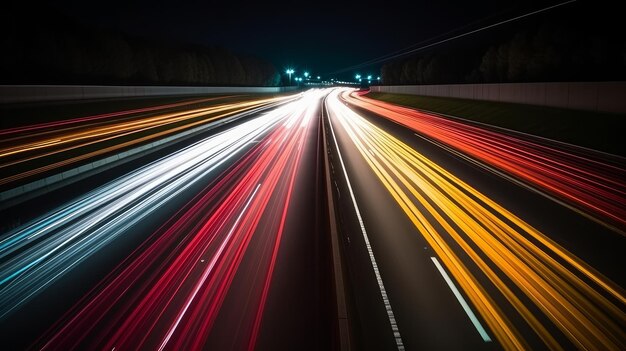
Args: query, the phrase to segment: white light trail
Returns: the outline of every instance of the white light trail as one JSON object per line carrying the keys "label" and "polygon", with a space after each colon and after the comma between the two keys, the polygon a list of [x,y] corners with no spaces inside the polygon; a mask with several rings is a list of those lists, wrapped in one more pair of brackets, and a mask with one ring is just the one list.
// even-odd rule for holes
{"label": "white light trail", "polygon": [[308,92],[297,96],[293,100],[266,113],[199,141],[194,144],[151,163],[98,188],[19,228],[1,236],[0,245],[0,319],[4,318],[93,254],[113,241],[127,235],[132,235],[130,228],[178,195],[199,181],[246,148],[256,144],[265,134],[282,123],[305,103],[314,92]]}

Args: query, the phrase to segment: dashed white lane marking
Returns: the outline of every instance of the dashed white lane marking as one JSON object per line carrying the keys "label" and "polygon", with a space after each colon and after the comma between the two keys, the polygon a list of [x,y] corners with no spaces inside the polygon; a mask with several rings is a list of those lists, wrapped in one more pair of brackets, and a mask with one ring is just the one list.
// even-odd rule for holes
{"label": "dashed white lane marking", "polygon": [[485,342],[491,342],[491,339],[469,306],[466,301],[457,288],[454,283],[450,278],[447,273],[441,265],[436,257],[431,257],[431,259],[446,282],[461,305],[475,327]]}
{"label": "dashed white lane marking", "polygon": [[389,301],[388,296],[381,277],[370,243],[358,206],[355,199],[354,193],[352,189],[350,181],[347,174],[346,168],[341,155],[330,117],[329,114],[329,122],[331,131],[339,158],[352,200],[360,226],[369,256],[377,281],[382,297],[383,301],[396,343],[397,349],[401,351],[405,350],[395,317]]}

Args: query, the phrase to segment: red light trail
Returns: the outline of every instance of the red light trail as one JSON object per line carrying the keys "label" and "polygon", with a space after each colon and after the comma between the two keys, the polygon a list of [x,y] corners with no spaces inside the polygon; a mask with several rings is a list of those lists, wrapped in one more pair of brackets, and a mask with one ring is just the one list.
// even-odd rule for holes
{"label": "red light trail", "polygon": [[623,233],[626,226],[626,183],[626,170],[622,165],[603,160],[595,155],[586,155],[592,151],[572,147],[558,147],[554,143],[540,138],[518,134],[513,135],[463,122],[368,98],[359,94],[344,93],[343,98],[350,103],[373,112],[481,161],[488,165],[505,172],[583,211],[594,219]]}
{"label": "red light trail", "polygon": [[48,337],[39,341],[45,349],[65,349],[77,347],[99,347],[105,344],[104,349],[200,349],[205,344],[236,276],[254,277],[246,283],[249,293],[240,310],[242,340],[237,340],[240,348],[254,349],[258,335],[295,183],[306,139],[311,136],[312,118],[317,106],[309,100],[319,98],[315,92],[282,109],[281,122],[237,163],[225,171],[217,182],[209,185],[153,235],[89,293],[50,330]]}

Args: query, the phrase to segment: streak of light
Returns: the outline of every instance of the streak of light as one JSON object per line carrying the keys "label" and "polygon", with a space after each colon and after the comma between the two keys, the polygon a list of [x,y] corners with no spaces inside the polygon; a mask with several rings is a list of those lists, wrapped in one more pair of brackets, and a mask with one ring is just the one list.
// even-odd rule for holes
{"label": "streak of light", "polygon": [[404,350],[404,345],[391,304],[378,267],[362,217],[351,185],[341,153],[339,148],[334,130],[333,124],[330,122],[330,128],[341,165],[355,211],[367,250],[381,295],[394,337],[396,344],[397,350]]}
{"label": "streak of light", "polygon": [[231,128],[145,166],[103,186],[26,225],[2,236],[0,243],[0,261],[4,262],[0,268],[0,319],[4,317],[37,294],[87,258],[120,236],[125,235],[132,226],[246,148],[255,139],[273,128],[280,120],[276,114],[266,114]]}
{"label": "streak of light", "polygon": [[570,145],[566,148],[556,146],[551,142],[535,137],[508,134],[463,122],[426,113],[360,96],[344,94],[344,99],[355,105],[369,110],[459,151],[522,180],[528,184],[573,205],[591,216],[598,222],[624,235],[626,226],[626,182],[626,170],[622,164],[604,161],[596,155],[588,155],[588,150],[578,149]]}
{"label": "streak of light", "polygon": [[[250,295],[236,311],[242,320],[235,342],[239,349],[254,349],[262,319],[291,199],[305,148],[300,147],[311,135],[312,117],[324,92],[313,90],[302,95],[300,99],[224,132],[222,143],[228,144],[241,137],[252,145],[240,160],[225,170],[215,182],[208,185],[120,264],[69,311],[37,342],[45,349],[97,348],[150,349],[201,349],[205,346],[236,276],[242,274],[244,255],[251,261],[254,272],[246,285]],[[285,122],[293,126],[299,125],[303,128],[286,128]],[[202,157],[212,159],[205,149]]]}
{"label": "streak of light", "polygon": [[[521,219],[418,152],[357,114],[342,103],[336,90],[327,100],[330,113],[345,130],[356,147],[371,169],[436,253],[443,264],[466,294],[495,337],[505,349],[527,349],[528,345],[523,337],[461,258],[466,257],[496,289],[550,349],[558,350],[563,348],[517,295],[522,294],[578,348],[587,349],[603,348],[610,349],[624,349],[626,345],[626,334],[621,326],[626,325],[626,317],[622,309],[626,303],[625,293],[622,288],[609,280],[584,262]],[[457,253],[453,247],[458,246],[461,250]],[[455,246],[448,244],[451,239]]]}
{"label": "streak of light", "polygon": [[231,229],[226,236],[226,237],[213,257],[209,262],[208,267],[203,273],[198,282],[195,286],[193,292],[188,297],[184,307],[180,310],[176,319],[171,325],[167,333],[159,346],[159,351],[162,351],[166,346],[184,316],[195,298],[212,271],[214,267],[229,241],[238,225],[242,217],[246,213],[251,202],[258,191],[261,184],[258,184],[250,196],[250,197],[237,217]]}
{"label": "streak of light", "polygon": [[[87,159],[126,148],[200,125],[231,115],[274,103],[294,98],[288,96],[214,105],[207,107],[159,114],[152,116],[120,121],[114,120],[106,124],[81,125],[72,128],[48,130],[35,134],[31,133],[11,138],[4,138],[0,144],[0,169],[9,169],[27,162],[37,160],[46,165],[40,165],[0,179],[0,185],[2,185]],[[92,151],[88,150],[76,156],[72,156],[69,152],[100,144],[104,146]],[[48,158],[52,161],[41,161]]]}
{"label": "streak of light", "polygon": [[232,97],[233,96],[219,96],[221,97],[216,97],[201,99],[197,99],[175,103],[128,110],[96,115],[69,119],[65,119],[58,121],[42,123],[38,124],[4,129],[0,130],[0,135],[17,135],[23,133],[31,133],[34,131],[44,129],[56,128],[88,122],[131,115],[134,114],[143,113],[194,104],[204,103],[205,102]]}

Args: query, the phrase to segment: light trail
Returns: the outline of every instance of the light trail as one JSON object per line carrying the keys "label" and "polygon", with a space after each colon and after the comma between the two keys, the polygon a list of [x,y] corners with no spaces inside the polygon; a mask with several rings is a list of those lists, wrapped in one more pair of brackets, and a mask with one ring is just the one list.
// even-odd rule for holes
{"label": "light trail", "polygon": [[354,193],[343,159],[342,155],[339,148],[334,130],[333,123],[329,121],[330,129],[338,155],[338,156],[342,169],[355,211],[368,254],[381,296],[394,337],[397,349],[400,351],[404,350],[404,346],[394,313],[381,275],[370,242]]}
{"label": "light trail", "polygon": [[572,146],[565,148],[548,143],[539,138],[525,137],[505,134],[497,131],[391,104],[361,96],[346,94],[342,97],[354,105],[364,108],[455,149],[490,166],[503,171],[548,194],[573,206],[598,222],[624,235],[626,228],[626,173],[626,169],[622,163],[612,163],[590,154],[585,150],[577,150]]}
{"label": "light trail", "polygon": [[[230,103],[226,103],[188,110],[163,113],[146,117],[138,117],[130,119],[112,119],[111,115],[117,117],[129,114],[138,110],[76,119],[69,126],[60,128],[55,124],[42,126],[43,131],[19,135],[12,137],[6,135],[0,143],[0,170],[8,174],[0,179],[0,186],[9,183],[101,155],[109,153],[153,140],[220,119],[224,117],[293,98],[292,96],[285,96]],[[37,165],[24,169],[25,165],[31,164],[37,160]],[[173,107],[168,105],[155,110],[155,111]],[[176,108],[187,104],[174,104]],[[76,154],[79,150],[84,150],[81,154]],[[99,120],[105,117],[105,123]]]}
{"label": "light trail", "polygon": [[[161,206],[247,147],[255,139],[272,129],[280,120],[275,113],[268,113],[210,137],[111,182],[24,226],[2,236],[0,243],[0,317],[3,318],[88,257],[120,236],[128,233],[128,229]],[[273,111],[284,111],[280,108]]]}
{"label": "light trail", "polygon": [[[626,322],[626,316],[623,311],[626,301],[624,290],[578,258],[518,217],[396,138],[377,127],[344,105],[339,96],[339,92],[334,92],[328,99],[329,112],[348,134],[361,155],[374,173],[433,249],[447,270],[465,293],[499,343],[506,349],[525,349],[529,347],[524,337],[487,292],[483,281],[495,288],[539,337],[550,350],[564,349],[518,296],[523,295],[578,349],[625,349],[626,335],[622,327]],[[468,256],[471,264],[481,275],[476,277],[462,260],[461,256]],[[455,252],[457,246],[462,250]]]}
{"label": "light trail", "polygon": [[203,273],[199,281],[195,286],[193,291],[187,299],[183,308],[179,312],[175,321],[171,324],[167,333],[159,346],[159,351],[162,351],[166,346],[173,334],[176,330],[182,319],[188,310],[191,304],[198,294],[199,290],[205,282],[215,266],[217,260],[222,254],[226,246],[229,242],[242,217],[247,211],[251,201],[253,200],[261,184],[258,184],[250,196],[250,198],[241,211],[231,229],[215,254],[209,263],[208,268]]}
{"label": "light trail", "polygon": [[89,122],[104,120],[141,113],[149,112],[195,104],[233,97],[235,96],[220,96],[211,98],[197,99],[164,105],[160,105],[123,111],[119,111],[97,115],[74,118],[57,121],[4,129],[0,130],[0,135],[11,135],[15,136],[24,133],[32,133],[36,130],[58,128],[63,126],[67,126]]}
{"label": "light trail", "polygon": [[[214,184],[210,184],[169,220],[68,312],[37,344],[44,349],[97,348],[106,349],[203,349],[235,277],[251,270],[246,287],[250,291],[248,299],[241,302],[237,312],[241,323],[238,331],[233,331],[234,347],[241,349],[254,349],[260,327],[294,187],[307,138],[312,137],[313,119],[324,91],[309,91],[300,99],[250,121],[250,130],[229,132],[228,137],[246,134],[246,141],[254,144],[240,161],[227,169]],[[243,264],[244,256],[253,263]]]}

